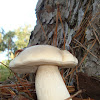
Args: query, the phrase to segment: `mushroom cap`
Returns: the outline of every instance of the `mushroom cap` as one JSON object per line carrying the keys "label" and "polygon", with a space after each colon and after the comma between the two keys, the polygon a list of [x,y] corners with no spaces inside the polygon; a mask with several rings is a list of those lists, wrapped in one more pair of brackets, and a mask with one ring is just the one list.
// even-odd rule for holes
{"label": "mushroom cap", "polygon": [[9,66],[14,72],[21,73],[32,73],[33,71],[33,74],[36,70],[38,66],[43,65],[54,65],[59,66],[65,68],[70,68],[75,66],[79,63],[78,62],[77,58],[72,55],[69,51],[65,50],[60,50],[59,48],[49,45],[34,45],[36,46],[32,46],[27,48],[23,51],[16,57],[10,62]]}

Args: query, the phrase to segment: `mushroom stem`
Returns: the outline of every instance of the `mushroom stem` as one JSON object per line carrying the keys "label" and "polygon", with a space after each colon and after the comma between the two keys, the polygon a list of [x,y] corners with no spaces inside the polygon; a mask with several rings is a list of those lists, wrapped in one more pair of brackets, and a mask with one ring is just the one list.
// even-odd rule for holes
{"label": "mushroom stem", "polygon": [[41,65],[43,66],[39,66],[36,76],[35,86],[36,88],[36,92],[38,100],[64,100],[69,97],[70,97],[70,95],[66,87],[65,83],[64,83],[62,78],[60,74],[57,66],[51,65]]}

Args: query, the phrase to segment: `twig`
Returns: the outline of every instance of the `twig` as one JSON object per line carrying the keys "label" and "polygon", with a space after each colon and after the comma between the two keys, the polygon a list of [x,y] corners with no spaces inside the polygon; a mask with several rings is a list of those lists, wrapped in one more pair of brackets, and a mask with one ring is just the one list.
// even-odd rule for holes
{"label": "twig", "polygon": [[[88,52],[87,52],[82,59],[78,66],[75,67],[77,68],[74,68],[70,71],[68,75],[65,76],[65,79],[74,72],[74,71],[78,69],[78,68],[82,63],[84,61],[88,54]],[[95,38],[94,42],[90,48],[90,51],[92,49],[96,42],[96,40]]]}
{"label": "twig", "polygon": [[89,7],[91,0],[89,0],[89,2],[86,8],[84,15],[82,19],[80,27],[82,24],[83,19],[84,19]]}
{"label": "twig", "polygon": [[[57,34],[58,22],[58,4],[57,6],[57,10],[56,21],[56,25],[54,34],[53,39],[53,45],[57,46]],[[56,37],[56,41],[55,39]]]}
{"label": "twig", "polygon": [[100,41],[95,31],[93,29],[93,32],[100,46]]}
{"label": "twig", "polygon": [[59,9],[59,19],[60,19],[63,31],[64,39],[64,48],[65,50],[65,45],[66,41],[65,34],[64,27],[61,16],[60,11]]}
{"label": "twig", "polygon": [[69,74],[65,76],[65,79],[70,75],[77,69],[75,68],[73,68],[69,73]]}
{"label": "twig", "polygon": [[89,25],[98,33],[97,31],[89,21]]}
{"label": "twig", "polygon": [[[91,0],[89,0],[88,4],[84,13],[83,17],[81,21],[80,26],[77,31],[76,33],[77,33],[73,38],[73,39],[77,37],[84,31],[83,27],[87,27],[87,21],[88,21],[85,17],[90,4]],[[91,15],[91,14],[87,17],[90,19]],[[84,21],[85,18],[87,20]],[[85,25],[84,23],[85,22]]]}
{"label": "twig", "polygon": [[81,93],[82,93],[82,90],[80,90],[73,95],[66,99],[64,100],[69,100]]}
{"label": "twig", "polygon": [[26,85],[23,84],[23,81],[22,83],[20,79],[16,74],[15,72],[14,75],[15,75],[17,79],[23,87],[23,88],[27,90],[27,92],[31,98],[33,96],[31,95],[29,90],[27,89]]}
{"label": "twig", "polygon": [[42,24],[37,14],[37,17],[41,26],[42,29],[44,33],[44,35],[46,39],[47,40],[48,40],[44,29]]}
{"label": "twig", "polygon": [[14,73],[8,66],[1,62],[0,63],[10,70],[10,71]]}
{"label": "twig", "polygon": [[98,16],[100,13],[99,11],[98,13],[96,13],[94,17],[90,22],[91,23],[95,20],[96,16]]}
{"label": "twig", "polygon": [[[88,50],[87,52],[82,59],[79,65],[77,66],[80,66],[85,59],[88,54]],[[91,50],[95,44],[96,43],[96,39],[95,39],[93,44],[92,45],[89,50]]]}
{"label": "twig", "polygon": [[[23,84],[20,79],[17,75],[17,74],[12,71],[11,69],[1,62],[0,63],[2,64],[8,68],[11,72],[13,72],[17,79],[24,88],[25,89],[26,89],[30,97],[32,97],[32,96],[26,86],[24,85]],[[17,84],[17,83],[16,82],[16,84]],[[17,86],[17,88],[18,88],[18,87]]]}
{"label": "twig", "polygon": [[[8,84],[6,85],[0,85],[0,88],[9,87],[16,87],[18,85],[19,86],[23,86],[20,84],[15,85],[17,84]],[[34,83],[24,83],[24,85],[29,86],[30,86]]]}
{"label": "twig", "polygon": [[99,58],[96,56],[91,52],[87,49],[86,48],[86,47],[81,44],[78,40],[74,39],[78,44],[79,45],[82,47],[93,56],[96,58]]}
{"label": "twig", "polygon": [[25,75],[24,75],[22,79],[26,78],[29,74],[29,73]]}
{"label": "twig", "polygon": [[23,50],[24,49],[20,49],[16,51],[15,52],[14,58],[15,57],[16,57],[18,53],[22,52]]}
{"label": "twig", "polygon": [[[76,73],[76,78],[77,84],[77,88],[79,91],[79,82],[78,79],[79,81],[78,76]],[[76,69],[76,71],[77,71],[77,70]]]}
{"label": "twig", "polygon": [[[91,23],[89,21],[89,25],[94,29],[93,32],[100,46],[100,41],[98,37],[95,32],[97,32],[97,30],[93,27]],[[95,31],[94,32],[94,30],[95,30]]]}

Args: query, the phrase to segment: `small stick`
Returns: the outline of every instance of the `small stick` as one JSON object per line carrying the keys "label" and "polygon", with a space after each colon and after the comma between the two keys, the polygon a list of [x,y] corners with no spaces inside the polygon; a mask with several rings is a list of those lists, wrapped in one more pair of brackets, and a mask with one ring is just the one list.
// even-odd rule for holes
{"label": "small stick", "polygon": [[60,10],[59,12],[58,15],[59,13],[59,18],[62,26],[64,38],[64,49],[65,51],[65,47],[66,41],[65,34],[63,22],[61,17]]}
{"label": "small stick", "polygon": [[57,10],[56,21],[56,25],[54,34],[53,39],[53,46],[54,44],[57,48],[57,34],[58,22],[58,9],[59,5],[57,5]]}
{"label": "small stick", "polygon": [[83,46],[78,40],[74,39],[78,44],[79,42],[78,46],[79,45],[82,47],[93,56],[96,58],[99,58],[96,56],[87,49],[85,49],[87,48]]}
{"label": "small stick", "polygon": [[[17,85],[20,87],[21,86],[22,88],[22,85],[20,84],[16,84],[18,85],[15,84],[9,84],[5,85],[0,85],[0,88],[11,87],[16,87]],[[25,86],[30,86],[34,83],[24,83]]]}
{"label": "small stick", "polygon": [[[13,72],[17,79],[23,87],[25,89],[26,89],[30,97],[32,97],[32,96],[26,86],[24,85],[23,84],[20,79],[17,75],[17,74],[12,71],[9,67],[6,66],[8,65],[6,65],[1,62],[0,63],[5,66],[12,72]],[[16,82],[16,84],[17,84],[17,83]],[[17,88],[18,88],[18,87],[17,86]]]}
{"label": "small stick", "polygon": [[37,17],[41,26],[42,30],[44,33],[45,39],[48,40],[46,34],[46,33],[40,20],[37,14]]}
{"label": "small stick", "polygon": [[20,49],[16,51],[15,52],[15,56],[13,57],[16,57],[18,53],[22,52],[23,50],[24,49]]}
{"label": "small stick", "polygon": [[[65,76],[65,79],[70,75],[76,70],[77,70],[79,66],[83,63],[84,59],[87,57],[88,53],[89,52],[87,52],[82,59],[78,66],[75,67],[77,68],[74,68],[70,71],[68,75]],[[96,39],[95,39],[91,47],[90,46],[90,51],[92,49],[96,42]]]}
{"label": "small stick", "polygon": [[95,19],[100,13],[100,12],[97,12],[94,17],[90,22],[91,24]]}
{"label": "small stick", "polygon": [[66,99],[64,100],[69,100],[81,93],[82,93],[82,90],[80,90],[73,95]]}
{"label": "small stick", "polygon": [[100,41],[95,31],[93,29],[93,32],[100,46]]}

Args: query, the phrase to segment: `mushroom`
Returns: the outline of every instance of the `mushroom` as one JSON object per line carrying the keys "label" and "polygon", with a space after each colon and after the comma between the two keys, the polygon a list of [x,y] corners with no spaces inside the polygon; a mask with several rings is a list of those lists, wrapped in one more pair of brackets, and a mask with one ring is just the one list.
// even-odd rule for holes
{"label": "mushroom", "polygon": [[[58,67],[65,68],[70,68],[75,66],[79,63],[78,62],[77,58],[72,55],[69,51],[65,50],[61,50],[58,48],[53,46],[47,45],[38,45],[30,47],[27,48],[23,51],[9,63],[11,64],[9,65],[12,70],[17,73],[35,73],[36,71],[37,70],[35,81],[35,84],[36,92],[38,100],[63,100],[69,97],[70,97],[70,95],[66,87],[65,83],[64,83],[59,71]],[[38,70],[36,69],[38,68]]]}

